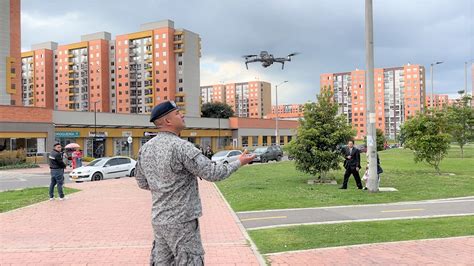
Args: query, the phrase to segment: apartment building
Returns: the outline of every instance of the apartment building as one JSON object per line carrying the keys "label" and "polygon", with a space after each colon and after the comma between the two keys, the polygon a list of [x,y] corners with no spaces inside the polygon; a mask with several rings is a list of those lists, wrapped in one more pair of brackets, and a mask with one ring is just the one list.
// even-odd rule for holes
{"label": "apartment building", "polygon": [[[304,104],[284,104],[282,105],[278,105],[278,118],[281,120],[298,120],[298,119],[303,117],[304,115]],[[266,118],[272,119],[277,117],[276,116],[277,106],[273,104],[271,114],[267,114]]]}
{"label": "apartment building", "polygon": [[201,86],[201,105],[210,102],[223,102],[231,106],[236,117],[257,118],[262,118],[271,113],[271,83],[260,81],[249,81],[251,82],[232,83]]}
{"label": "apartment building", "polygon": [[[384,68],[374,69],[374,80],[376,127],[382,129],[387,137],[394,140],[399,133],[401,124],[409,118],[419,112],[424,110],[425,98],[425,71],[424,66],[408,64],[400,67]],[[366,109],[366,71],[357,69],[351,72],[329,73],[320,75],[320,84],[321,88],[331,89],[334,94],[334,99],[338,106],[338,110],[340,114],[345,114],[348,122],[352,124],[357,131],[357,138],[362,139],[366,134],[366,122],[367,118]]]}
{"label": "apartment building", "polygon": [[[448,106],[453,101],[450,101],[449,96],[444,94],[434,94],[433,99],[433,107],[440,110]],[[427,108],[432,108],[432,105],[431,94],[427,94],[429,95],[426,95],[426,99],[425,104]]]}
{"label": "apartment building", "polygon": [[57,66],[55,72],[57,85],[56,109],[68,111],[87,111],[110,112],[109,93],[109,44],[111,40],[111,34],[107,32],[99,32],[92,34],[81,36],[81,42],[58,46],[56,57]]}
{"label": "apartment building", "polygon": [[199,68],[200,48],[200,38],[196,33],[183,29],[174,29],[174,21],[167,20],[159,22],[142,24],[139,32],[116,36],[115,62],[116,76],[116,94],[113,99],[112,105],[116,113],[148,113],[159,102],[173,99],[187,116],[200,116],[199,93],[200,72]]}
{"label": "apartment building", "polygon": [[55,89],[55,82],[53,69],[55,69],[54,63],[55,51],[57,48],[57,43],[51,42],[44,43],[38,44],[32,46],[32,51],[21,53],[21,101],[23,106],[34,107],[42,107],[50,109],[54,109]]}
{"label": "apartment building", "polygon": [[21,61],[21,35],[20,12],[21,0],[4,0],[0,2],[0,82],[0,105],[21,105],[21,79],[20,75]]}

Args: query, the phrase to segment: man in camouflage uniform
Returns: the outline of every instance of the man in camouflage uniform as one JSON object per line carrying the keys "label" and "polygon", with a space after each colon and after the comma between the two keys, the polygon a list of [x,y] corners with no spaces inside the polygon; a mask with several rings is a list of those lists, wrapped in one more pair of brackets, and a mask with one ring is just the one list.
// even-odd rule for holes
{"label": "man in camouflage uniform", "polygon": [[184,117],[174,102],[166,101],[154,107],[151,114],[150,122],[154,123],[160,131],[155,137],[142,146],[139,152],[136,170],[136,179],[139,187],[151,191],[152,195],[152,222],[154,233],[154,241],[150,261],[150,265],[204,265],[204,252],[201,240],[198,219],[202,214],[201,204],[198,189],[197,177],[213,182],[227,178],[240,167],[252,161],[253,157],[244,153],[237,161],[227,164],[215,164],[205,156],[191,143],[179,137],[180,132],[185,128]]}

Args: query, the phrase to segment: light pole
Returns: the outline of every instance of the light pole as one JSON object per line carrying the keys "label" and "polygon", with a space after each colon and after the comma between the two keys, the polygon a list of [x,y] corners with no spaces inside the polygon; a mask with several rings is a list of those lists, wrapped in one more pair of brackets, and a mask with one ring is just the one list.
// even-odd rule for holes
{"label": "light pole", "polygon": [[438,61],[434,63],[431,63],[430,67],[431,83],[431,97],[430,102],[431,108],[434,108],[433,101],[434,103],[434,97],[433,80],[433,71],[434,65],[442,64],[444,62],[440,61]]}
{"label": "light pole", "polygon": [[374,81],[374,52],[373,29],[373,15],[372,0],[365,0],[365,46],[367,70],[366,83],[367,87],[366,94],[366,101],[368,118],[366,122],[367,128],[367,152],[369,156],[369,178],[367,184],[368,192],[379,192],[379,183],[377,169],[377,159],[376,130],[375,125],[376,121],[375,104]]}
{"label": "light pole", "polygon": [[286,80],[277,85],[275,85],[275,89],[276,99],[275,101],[276,105],[275,109],[276,113],[276,126],[275,130],[276,144],[279,145],[279,133],[278,124],[279,116],[278,99],[278,86],[281,86],[283,84],[289,82]]}

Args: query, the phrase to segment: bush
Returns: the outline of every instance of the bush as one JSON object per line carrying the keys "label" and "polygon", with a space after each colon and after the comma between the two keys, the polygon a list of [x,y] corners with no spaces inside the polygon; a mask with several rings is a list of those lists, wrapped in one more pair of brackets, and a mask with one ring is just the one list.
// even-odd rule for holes
{"label": "bush", "polygon": [[40,166],[36,164],[32,163],[20,163],[22,164],[8,165],[4,166],[0,166],[0,170],[17,169],[35,168],[39,168]]}
{"label": "bush", "polygon": [[4,151],[0,152],[0,166],[13,165],[22,164],[26,162],[26,152],[23,148],[18,150],[12,151]]}

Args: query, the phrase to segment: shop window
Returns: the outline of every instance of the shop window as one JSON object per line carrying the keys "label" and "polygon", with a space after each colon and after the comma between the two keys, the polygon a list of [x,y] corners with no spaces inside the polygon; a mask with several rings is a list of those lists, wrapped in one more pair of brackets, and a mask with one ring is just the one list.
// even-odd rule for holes
{"label": "shop window", "polygon": [[252,146],[258,146],[258,136],[252,136]]}
{"label": "shop window", "polygon": [[248,147],[248,136],[242,136],[242,147]]}

